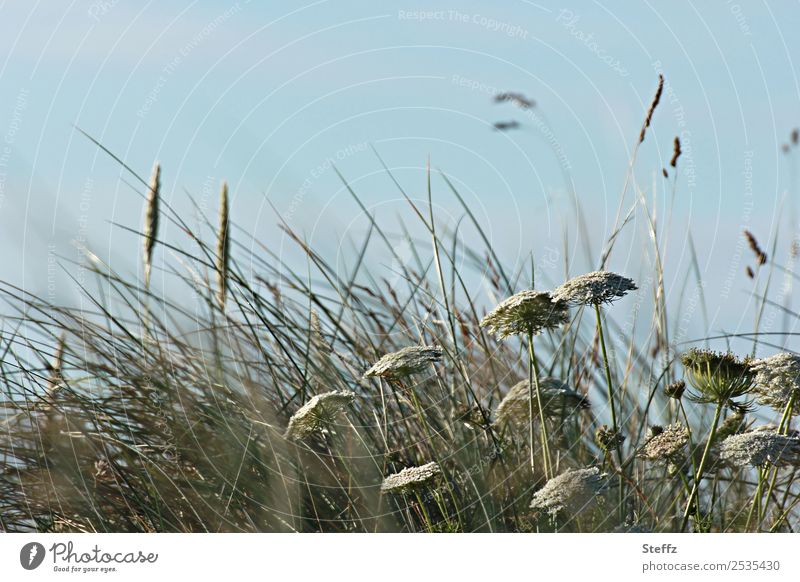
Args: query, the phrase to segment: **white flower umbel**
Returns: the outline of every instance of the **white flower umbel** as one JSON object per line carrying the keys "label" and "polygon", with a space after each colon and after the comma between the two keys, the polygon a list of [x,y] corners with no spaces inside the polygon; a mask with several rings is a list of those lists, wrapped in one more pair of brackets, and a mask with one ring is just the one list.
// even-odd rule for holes
{"label": "white flower umbel", "polygon": [[381,486],[381,492],[386,493],[398,493],[402,494],[411,492],[435,483],[441,475],[441,470],[439,466],[436,462],[431,462],[424,465],[416,467],[408,467],[395,474],[390,475],[385,478]]}
{"label": "white flower umbel", "polygon": [[334,391],[314,396],[292,416],[285,434],[286,438],[300,440],[305,438],[329,425],[339,413],[353,402],[355,395],[352,391]]}

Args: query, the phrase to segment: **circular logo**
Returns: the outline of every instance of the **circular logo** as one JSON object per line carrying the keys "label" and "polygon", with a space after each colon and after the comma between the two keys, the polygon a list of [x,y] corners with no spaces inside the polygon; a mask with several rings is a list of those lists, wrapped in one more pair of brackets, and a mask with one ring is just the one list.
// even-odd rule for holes
{"label": "circular logo", "polygon": [[33,570],[41,565],[45,557],[45,549],[43,545],[37,542],[30,542],[23,546],[20,552],[20,562],[23,568],[27,570]]}

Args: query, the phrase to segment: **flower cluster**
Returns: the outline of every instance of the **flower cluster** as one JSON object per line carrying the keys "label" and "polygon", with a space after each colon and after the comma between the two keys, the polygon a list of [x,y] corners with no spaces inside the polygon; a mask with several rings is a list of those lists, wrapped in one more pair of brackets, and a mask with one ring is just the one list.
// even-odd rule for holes
{"label": "flower cluster", "polygon": [[689,396],[695,401],[701,403],[708,403],[725,404],[752,391],[754,375],[749,366],[749,359],[741,360],[731,353],[721,353],[703,349],[692,348],[681,356],[681,360],[690,382],[699,393]]}
{"label": "flower cluster", "polygon": [[736,466],[748,466],[761,467],[768,463],[774,465],[800,465],[800,438],[778,434],[774,427],[766,426],[744,433],[730,436],[723,441],[720,446],[720,457]]}
{"label": "flower cluster", "polygon": [[381,492],[386,493],[396,493],[405,494],[424,487],[435,482],[441,475],[441,469],[436,462],[431,462],[421,466],[406,468],[397,473],[387,476],[384,480],[381,486]]}
{"label": "flower cluster", "polygon": [[364,373],[364,377],[380,377],[394,379],[400,378],[424,371],[432,363],[439,362],[442,357],[442,349],[437,346],[411,346],[392,353],[386,354]]}
{"label": "flower cluster", "polygon": [[591,507],[605,486],[605,475],[601,475],[597,467],[569,470],[551,479],[538,491],[534,494],[530,508],[538,512],[545,512],[554,517],[565,511],[573,514]]}
{"label": "flower cluster", "polygon": [[668,463],[678,463],[682,458],[684,450],[689,439],[689,433],[688,429],[678,422],[659,431],[648,439],[639,451],[638,456],[644,459],[654,461],[664,461]]}
{"label": "flower cluster", "polygon": [[631,279],[617,274],[604,271],[596,271],[575,277],[558,287],[553,293],[553,299],[576,305],[598,305],[612,302],[624,296],[630,291],[636,290],[637,286]]}
{"label": "flower cluster", "polygon": [[305,438],[329,425],[339,413],[353,402],[355,395],[352,391],[334,391],[314,396],[291,417],[285,435],[288,439],[300,440]]}
{"label": "flower cluster", "polygon": [[554,301],[549,293],[541,291],[525,290],[510,297],[499,304],[481,320],[480,325],[487,328],[501,340],[511,335],[528,334],[536,335],[547,329],[555,328],[568,322],[567,304],[560,301]]}
{"label": "flower cluster", "polygon": [[749,367],[755,374],[754,389],[758,396],[758,402],[782,413],[792,401],[791,415],[800,414],[800,356],[784,352],[762,359],[753,361]]}
{"label": "flower cluster", "polygon": [[[541,401],[544,415],[550,418],[561,418],[590,407],[587,397],[571,388],[557,378],[547,377],[539,381]],[[527,424],[529,420],[529,401],[530,391],[529,380],[523,380],[512,387],[497,407],[495,414],[496,424]],[[534,403],[534,410],[537,410],[538,403]]]}

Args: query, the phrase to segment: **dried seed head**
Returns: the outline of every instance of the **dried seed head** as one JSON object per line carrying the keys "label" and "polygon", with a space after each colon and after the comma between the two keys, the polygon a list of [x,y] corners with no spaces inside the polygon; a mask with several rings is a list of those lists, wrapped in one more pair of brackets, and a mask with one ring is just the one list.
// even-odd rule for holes
{"label": "dried seed head", "polygon": [[670,162],[670,166],[674,168],[676,167],[678,159],[682,153],[680,139],[676,136],[674,139],[674,145],[673,154],[672,158]]}
{"label": "dried seed head", "polygon": [[630,291],[638,289],[631,279],[617,274],[605,271],[596,271],[575,277],[558,287],[553,293],[554,300],[558,300],[577,305],[598,305],[612,302],[619,298],[623,297]]}
{"label": "dried seed head", "polygon": [[[590,407],[587,397],[571,388],[559,379],[547,377],[540,380],[541,401],[544,415],[549,418],[561,418]],[[520,426],[527,426],[529,422],[529,397],[531,392],[529,388],[529,381],[526,379],[514,385],[498,405],[495,416],[497,424],[510,424]],[[538,403],[534,392],[534,400],[533,404],[534,420],[538,420]]]}
{"label": "dried seed head", "polygon": [[354,393],[350,391],[334,391],[314,396],[291,417],[285,434],[285,438],[296,440],[304,439],[312,434],[329,426],[340,412],[352,403],[355,397]]}
{"label": "dried seed head", "polygon": [[495,334],[500,340],[512,335],[525,334],[538,334],[547,329],[556,328],[568,322],[568,314],[567,305],[561,301],[554,301],[549,293],[530,290],[524,290],[508,298],[499,304],[481,320],[480,326],[488,328],[489,332]]}
{"label": "dried seed head", "polygon": [[601,475],[597,467],[592,468],[569,470],[551,479],[538,491],[534,494],[530,508],[538,512],[545,512],[554,517],[565,511],[574,514],[591,508],[604,487],[605,483],[605,475]]}
{"label": "dried seed head", "polygon": [[678,463],[682,459],[684,450],[689,438],[689,432],[682,424],[676,423],[665,428],[659,433],[651,436],[638,453],[639,457],[653,461],[660,461]]}
{"label": "dried seed head", "polygon": [[406,468],[397,473],[387,476],[382,483],[381,488],[381,493],[394,493],[403,494],[412,492],[426,487],[436,483],[440,477],[442,472],[439,466],[436,462],[431,462],[421,466]]}
{"label": "dried seed head", "polygon": [[780,412],[784,411],[791,400],[792,404],[791,416],[800,413],[800,355],[783,352],[766,358],[753,361],[750,365],[751,371],[755,372],[754,388],[757,394],[759,403],[772,408]]}
{"label": "dried seed head", "polygon": [[723,441],[720,446],[720,457],[736,466],[750,466],[761,467],[768,463],[774,465],[800,465],[800,437],[781,435],[772,427],[761,427],[745,433],[730,436]]}
{"label": "dried seed head", "polygon": [[48,371],[48,384],[46,390],[48,396],[54,395],[63,385],[63,375],[62,371],[63,365],[63,358],[65,346],[65,336],[63,333],[59,338],[53,358],[51,363],[47,365]]}
{"label": "dried seed head", "polygon": [[495,122],[493,125],[494,129],[498,131],[505,131],[514,129],[518,129],[522,125],[514,119],[510,121],[505,121]]}
{"label": "dried seed head", "polygon": [[216,256],[217,296],[217,301],[221,310],[224,310],[227,290],[227,284],[229,260],[229,216],[228,187],[227,183],[223,181],[221,189],[220,202],[219,231],[218,229]]}
{"label": "dried seed head", "polygon": [[666,396],[673,399],[680,400],[685,392],[686,384],[684,380],[681,380],[671,383],[665,387],[664,391]]}
{"label": "dried seed head", "polygon": [[154,165],[146,198],[146,203],[144,223],[144,237],[143,241],[144,251],[144,281],[145,287],[149,287],[150,277],[152,266],[152,259],[153,251],[157,237],[159,220],[160,177],[160,166],[157,161]]}
{"label": "dried seed head", "polygon": [[644,124],[641,130],[639,143],[641,143],[645,140],[646,129],[650,126],[654,112],[660,101],[662,95],[664,83],[663,75],[659,74],[659,80],[656,93],[646,116]]}
{"label": "dried seed head", "polygon": [[728,404],[730,400],[747,394],[752,391],[753,375],[749,367],[749,359],[741,360],[731,353],[720,353],[708,350],[692,348],[680,357],[690,383],[697,389],[698,393],[690,395],[691,399],[697,402],[706,403]]}
{"label": "dried seed head", "polygon": [[535,101],[526,97],[522,94],[518,92],[503,92],[495,95],[494,100],[496,103],[511,102],[523,109],[533,108],[535,105]]}
{"label": "dried seed head", "polygon": [[757,241],[754,235],[748,230],[744,230],[744,235],[748,242],[749,247],[753,252],[756,257],[756,260],[759,265],[764,265],[767,261],[767,254],[762,250]]}
{"label": "dried seed head", "polygon": [[598,446],[605,451],[613,450],[622,445],[626,437],[622,433],[611,428],[606,425],[602,425],[595,431],[595,441]]}
{"label": "dried seed head", "polygon": [[380,377],[397,379],[424,371],[431,364],[441,361],[443,350],[437,346],[411,346],[392,353],[386,354],[364,373],[364,377]]}

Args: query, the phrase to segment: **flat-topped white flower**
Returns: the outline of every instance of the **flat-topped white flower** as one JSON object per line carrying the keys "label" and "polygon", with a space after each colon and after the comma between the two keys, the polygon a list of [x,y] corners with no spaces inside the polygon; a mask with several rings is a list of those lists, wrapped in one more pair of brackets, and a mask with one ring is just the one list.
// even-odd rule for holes
{"label": "flat-topped white flower", "polygon": [[595,271],[572,278],[557,288],[553,293],[553,299],[566,302],[575,305],[598,305],[612,302],[624,296],[630,291],[638,289],[634,282],[629,278],[613,273],[605,271]]}
{"label": "flat-topped white flower", "polygon": [[334,421],[338,414],[353,402],[355,395],[352,391],[334,391],[314,396],[291,417],[285,434],[286,438],[298,440],[308,437],[315,432],[324,428]]}
{"label": "flat-topped white flower", "polygon": [[441,475],[441,470],[439,466],[436,462],[431,462],[421,466],[406,468],[397,473],[387,476],[384,480],[381,486],[381,492],[386,493],[407,493],[434,483]]}
{"label": "flat-topped white flower", "polygon": [[754,390],[758,396],[758,402],[782,413],[792,400],[792,417],[800,412],[800,356],[790,353],[783,352],[763,359],[756,360],[750,363],[750,369],[755,373]]}
{"label": "flat-topped white flower", "polygon": [[765,426],[745,433],[737,434],[728,437],[720,444],[720,457],[733,465],[761,467],[768,463],[774,465],[800,465],[800,438],[778,434],[773,426]]}
{"label": "flat-topped white flower", "polygon": [[602,475],[597,467],[582,469],[571,469],[551,479],[538,491],[534,495],[530,508],[539,512],[545,512],[554,517],[565,511],[573,514],[592,508],[600,492],[604,489],[606,475]]}
{"label": "flat-topped white flower", "polygon": [[[587,397],[571,388],[567,384],[556,378],[546,377],[539,381],[541,393],[542,408],[545,416],[551,418],[560,418],[590,407]],[[498,405],[495,415],[495,423],[528,424],[530,407],[529,403],[531,391],[528,380],[524,380],[514,385]],[[538,403],[534,402],[534,410],[537,410]]]}
{"label": "flat-topped white flower", "polygon": [[364,377],[400,378],[424,371],[430,364],[441,361],[443,350],[437,346],[411,346],[392,353],[386,354],[364,373]]}
{"label": "flat-topped white flower", "polygon": [[501,339],[514,335],[527,334],[536,335],[547,329],[556,328],[568,322],[568,312],[566,303],[554,301],[550,293],[542,291],[525,290],[511,296],[499,304],[481,320],[480,326],[488,328],[489,332]]}
{"label": "flat-topped white flower", "polygon": [[689,439],[689,432],[686,427],[679,423],[676,423],[668,426],[647,440],[647,441],[638,453],[638,457],[653,461],[675,462],[681,458]]}

